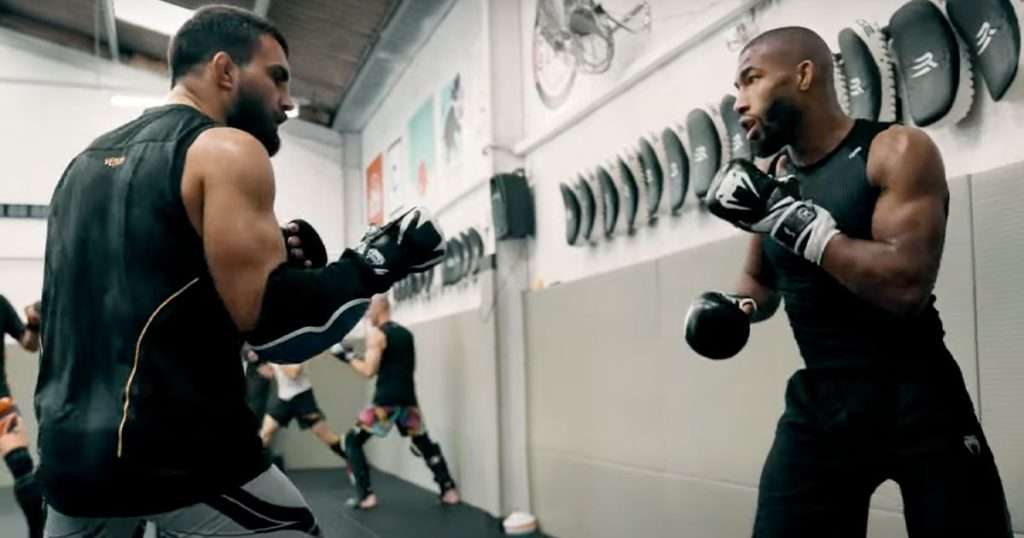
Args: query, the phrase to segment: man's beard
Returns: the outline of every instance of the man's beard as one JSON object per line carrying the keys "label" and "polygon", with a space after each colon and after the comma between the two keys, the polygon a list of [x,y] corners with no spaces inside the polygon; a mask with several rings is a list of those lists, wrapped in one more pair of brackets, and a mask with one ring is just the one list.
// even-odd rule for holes
{"label": "man's beard", "polygon": [[751,147],[755,156],[762,158],[771,157],[793,142],[802,116],[801,111],[789,100],[785,98],[778,98],[770,104],[765,113],[761,128],[761,135],[757,141],[751,141]]}
{"label": "man's beard", "polygon": [[269,155],[274,156],[280,148],[281,144],[280,138],[277,132],[277,124],[272,113],[263,106],[259,97],[243,86],[239,90],[238,99],[233,109],[227,114],[226,121],[227,125],[244,131],[252,135],[264,145]]}

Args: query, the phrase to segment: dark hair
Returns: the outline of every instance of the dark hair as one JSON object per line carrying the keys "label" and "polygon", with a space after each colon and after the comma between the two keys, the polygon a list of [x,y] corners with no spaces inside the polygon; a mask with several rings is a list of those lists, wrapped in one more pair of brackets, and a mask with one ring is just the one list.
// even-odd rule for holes
{"label": "dark hair", "polygon": [[223,5],[213,5],[198,9],[190,19],[184,23],[172,38],[168,50],[168,62],[171,72],[171,82],[172,86],[195,67],[207,63],[217,52],[225,51],[237,65],[244,65],[251,61],[260,37],[269,34],[280,44],[287,56],[289,47],[284,37],[274,24],[250,11],[235,7]]}

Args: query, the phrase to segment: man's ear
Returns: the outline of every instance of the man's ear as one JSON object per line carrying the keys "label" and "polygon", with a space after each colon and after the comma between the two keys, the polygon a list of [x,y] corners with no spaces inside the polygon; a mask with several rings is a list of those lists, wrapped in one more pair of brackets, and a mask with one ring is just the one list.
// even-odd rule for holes
{"label": "man's ear", "polygon": [[800,91],[805,91],[809,90],[815,81],[816,67],[812,61],[808,60],[803,60],[797,67],[797,86]]}
{"label": "man's ear", "polygon": [[238,75],[238,68],[229,54],[223,51],[218,51],[211,59],[209,63],[209,67],[212,71],[213,78],[218,86],[224,89],[231,89],[237,85]]}

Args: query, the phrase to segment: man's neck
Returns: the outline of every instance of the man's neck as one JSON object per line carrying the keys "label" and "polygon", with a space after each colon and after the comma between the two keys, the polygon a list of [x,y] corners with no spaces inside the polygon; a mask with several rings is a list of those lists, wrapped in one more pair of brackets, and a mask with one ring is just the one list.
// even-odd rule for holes
{"label": "man's neck", "polygon": [[795,142],[789,146],[789,155],[794,165],[802,167],[813,165],[827,156],[839,146],[847,136],[853,127],[855,121],[838,110],[822,110],[809,112],[804,116],[801,128],[801,133]]}
{"label": "man's neck", "polygon": [[219,123],[225,123],[226,114],[222,107],[215,105],[211,99],[202,97],[201,91],[190,89],[186,83],[179,83],[173,87],[168,97],[168,103],[173,104],[181,104],[193,107],[212,119]]}

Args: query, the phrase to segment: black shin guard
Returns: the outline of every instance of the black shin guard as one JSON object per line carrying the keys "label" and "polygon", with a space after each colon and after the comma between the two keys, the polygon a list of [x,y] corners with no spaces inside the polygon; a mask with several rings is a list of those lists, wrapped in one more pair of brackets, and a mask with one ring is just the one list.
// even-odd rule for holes
{"label": "black shin guard", "polygon": [[343,447],[344,439],[340,437],[337,442],[328,445],[331,451],[335,453],[343,459],[347,459],[347,455]]}
{"label": "black shin guard", "polygon": [[356,488],[360,501],[372,493],[368,463],[362,446],[369,440],[371,434],[359,428],[354,428],[345,435],[345,450],[347,454],[348,469],[350,478]]}
{"label": "black shin guard", "polygon": [[33,470],[34,464],[27,448],[22,447],[13,450],[6,455],[4,459],[14,478],[14,492],[16,500],[24,514],[29,527],[29,536],[33,538],[42,537],[45,521],[45,510],[41,490],[35,479]]}
{"label": "black shin guard", "polygon": [[412,437],[412,442],[419,454],[424,460],[431,471],[435,481],[438,485],[442,494],[450,490],[455,488],[455,484],[450,474],[445,460],[441,452],[440,446],[432,441],[427,434],[423,434]]}

